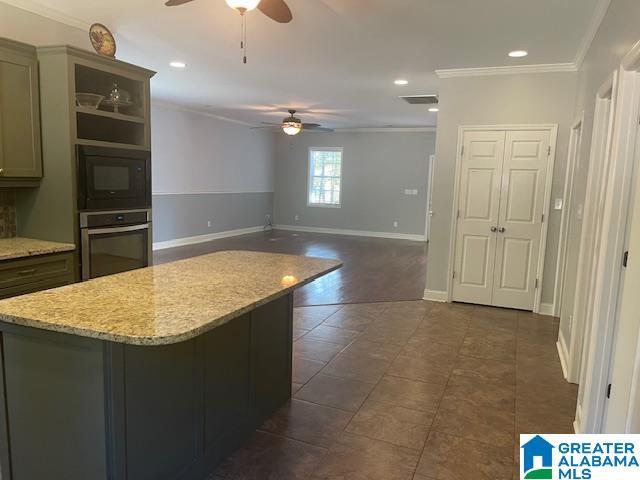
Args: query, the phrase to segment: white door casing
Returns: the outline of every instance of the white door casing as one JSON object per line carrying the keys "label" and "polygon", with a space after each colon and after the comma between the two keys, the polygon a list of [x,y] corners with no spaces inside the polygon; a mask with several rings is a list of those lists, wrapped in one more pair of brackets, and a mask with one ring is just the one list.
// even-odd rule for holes
{"label": "white door casing", "polygon": [[428,165],[429,167],[427,185],[427,205],[426,212],[425,235],[426,241],[429,242],[431,234],[431,219],[433,215],[433,183],[434,175],[435,159],[435,155],[429,155]]}
{"label": "white door casing", "polygon": [[546,131],[507,131],[506,136],[502,180],[498,234],[492,305],[533,311],[536,287],[537,262],[540,245],[542,218],[544,210],[544,196],[547,172],[548,158],[550,154],[550,133]]}
{"label": "white door casing", "polygon": [[557,126],[497,126],[493,127],[460,127],[460,141],[461,154],[457,166],[454,218],[450,262],[452,273],[450,300],[538,311],[540,298],[539,281],[542,272],[546,230],[543,216],[548,214],[550,195],[550,183]]}
{"label": "white door casing", "polygon": [[554,316],[560,316],[562,313],[562,302],[564,295],[565,279],[568,266],[567,249],[573,217],[575,198],[573,191],[578,166],[581,162],[582,150],[582,134],[584,119],[584,110],[574,122],[570,133],[568,158],[565,176],[563,202],[562,210],[558,254],[558,258],[556,264],[556,271],[554,297]]}
{"label": "white door casing", "polygon": [[640,329],[640,271],[640,177],[637,166],[640,159],[640,129],[638,129],[636,144],[635,186],[632,193],[632,204],[629,221],[629,239],[626,246],[627,252],[627,265],[623,272],[622,290],[616,328],[617,332],[612,344],[612,364],[610,378],[611,388],[611,397],[606,406],[607,411],[603,431],[613,433],[621,432],[630,433],[640,433],[640,413],[636,402],[638,397],[638,367],[640,363],[638,344]]}
{"label": "white door casing", "polygon": [[456,248],[453,284],[453,298],[457,301],[481,304],[491,304],[497,236],[497,231],[502,169],[504,158],[505,131],[475,131],[464,133],[458,202]]}

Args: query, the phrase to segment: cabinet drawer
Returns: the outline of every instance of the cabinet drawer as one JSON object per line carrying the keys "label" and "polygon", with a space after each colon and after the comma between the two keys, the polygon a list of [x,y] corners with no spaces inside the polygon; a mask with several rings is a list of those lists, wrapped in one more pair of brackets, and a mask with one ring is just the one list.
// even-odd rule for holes
{"label": "cabinet drawer", "polygon": [[0,299],[3,299],[33,293],[50,289],[67,285],[74,283],[74,277],[70,275],[67,276],[51,278],[31,283],[0,289]]}
{"label": "cabinet drawer", "polygon": [[0,290],[8,288],[36,283],[59,277],[69,277],[73,278],[73,254],[56,254],[52,255],[34,257],[22,260],[10,261],[0,263]]}

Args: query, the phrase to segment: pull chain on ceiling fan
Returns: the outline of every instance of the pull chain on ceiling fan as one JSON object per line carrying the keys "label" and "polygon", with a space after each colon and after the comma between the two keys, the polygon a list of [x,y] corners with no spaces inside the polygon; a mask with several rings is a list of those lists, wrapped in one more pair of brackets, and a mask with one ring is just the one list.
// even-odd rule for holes
{"label": "pull chain on ceiling fan", "polygon": [[[247,64],[247,40],[246,13],[257,8],[259,10],[268,17],[279,23],[289,23],[293,19],[292,14],[288,6],[284,0],[225,0],[228,6],[239,12],[241,16],[241,49],[243,53],[243,63]],[[192,2],[194,0],[167,0],[165,6],[177,6]]]}
{"label": "pull chain on ceiling fan", "polygon": [[257,7],[261,0],[225,0],[229,6],[240,13],[241,19],[241,40],[240,44],[243,55],[243,63],[247,64],[247,33],[246,12],[253,10]]}

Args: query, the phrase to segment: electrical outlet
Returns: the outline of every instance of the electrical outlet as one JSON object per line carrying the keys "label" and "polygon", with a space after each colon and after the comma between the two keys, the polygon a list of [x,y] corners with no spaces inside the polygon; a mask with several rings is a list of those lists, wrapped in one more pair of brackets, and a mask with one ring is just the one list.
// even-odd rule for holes
{"label": "electrical outlet", "polygon": [[394,221],[393,224],[394,228],[398,228],[398,221]]}
{"label": "electrical outlet", "polygon": [[561,198],[556,198],[554,202],[554,209],[557,210],[562,210],[563,206],[563,199]]}
{"label": "electrical outlet", "polygon": [[297,213],[294,217],[295,222],[296,221],[299,221],[300,218],[298,214]]}
{"label": "electrical outlet", "polygon": [[207,223],[207,227],[210,228],[212,227],[212,221],[208,221]]}
{"label": "electrical outlet", "polygon": [[270,214],[266,214],[265,216],[266,220],[269,220],[267,221],[271,220],[271,216]]}

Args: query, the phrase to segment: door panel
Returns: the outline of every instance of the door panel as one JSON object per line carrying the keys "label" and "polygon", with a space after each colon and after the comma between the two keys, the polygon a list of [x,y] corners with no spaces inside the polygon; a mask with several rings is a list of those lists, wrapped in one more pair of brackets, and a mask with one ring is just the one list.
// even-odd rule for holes
{"label": "door panel", "polygon": [[547,173],[550,138],[550,131],[508,131],[505,138],[505,151],[502,175],[501,197],[498,219],[498,223],[501,228],[497,235],[495,272],[492,305],[529,310],[533,309],[535,297],[537,262],[540,245],[542,215],[544,211],[544,196]]}
{"label": "door panel", "polygon": [[500,288],[524,292],[528,290],[529,272],[531,256],[531,241],[526,239],[504,238],[503,242],[504,246],[503,253],[503,257],[505,260],[502,265],[502,270],[500,274]]}
{"label": "door panel", "polygon": [[40,137],[38,84],[37,69],[37,60],[7,53],[0,53],[0,125],[2,129],[0,145],[2,165],[2,175],[7,178],[34,177],[42,177],[42,167]]}
{"label": "door panel", "polygon": [[460,283],[464,285],[473,285],[483,287],[488,287],[487,274],[490,270],[488,263],[490,242],[486,236],[478,236],[468,235],[463,238],[462,262]]}
{"label": "door panel", "polygon": [[506,208],[505,217],[507,222],[522,222],[531,223],[535,222],[535,209],[537,192],[536,187],[538,183],[538,170],[515,170],[510,173],[507,202],[505,208]]}
{"label": "door panel", "polygon": [[455,257],[454,261],[453,300],[457,301],[482,304],[490,304],[493,285],[493,273],[496,249],[496,235],[490,228],[497,226],[501,183],[500,181],[504,156],[505,131],[476,131],[465,132],[463,140],[464,149],[461,163]]}

